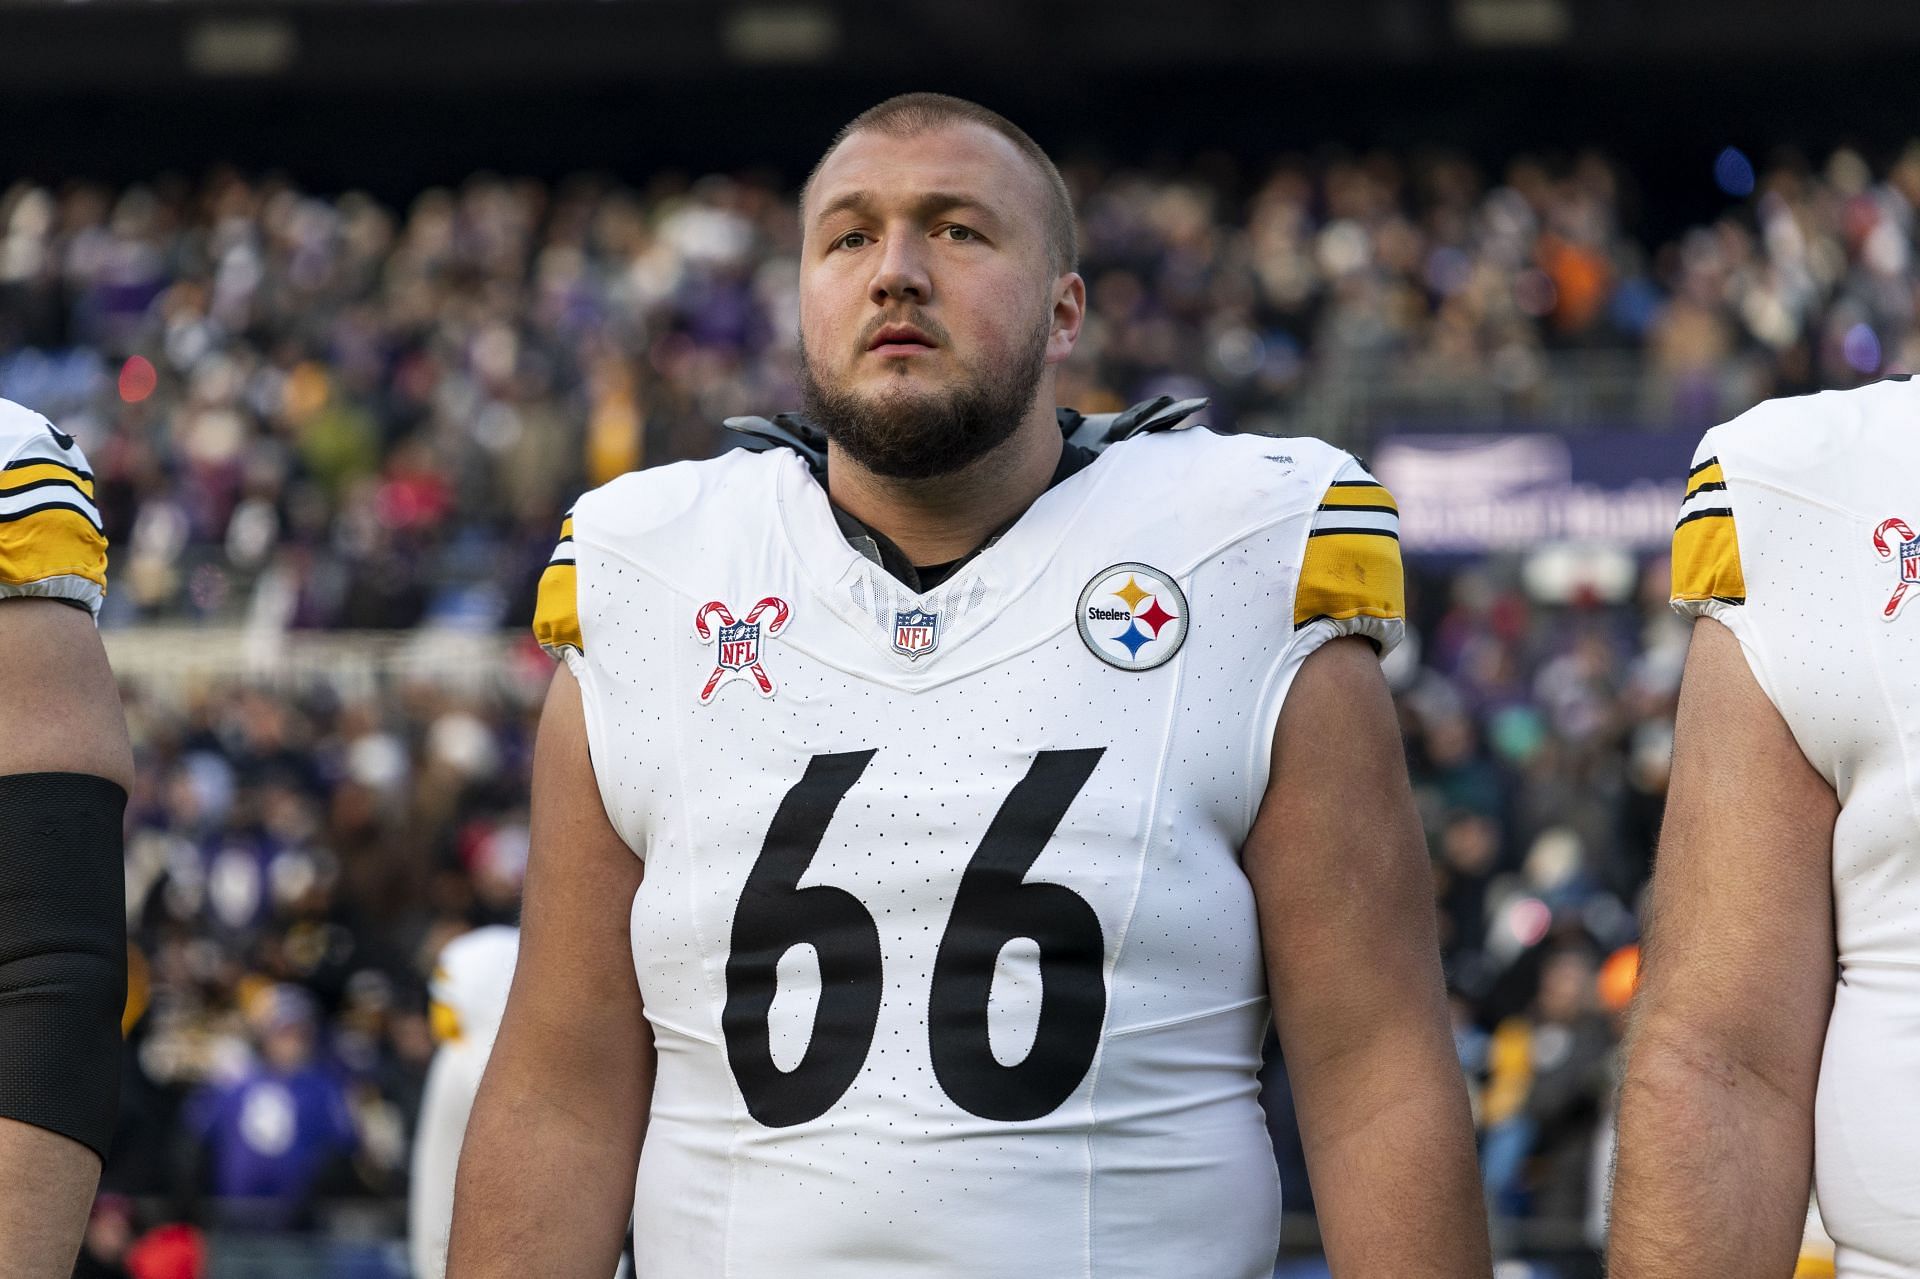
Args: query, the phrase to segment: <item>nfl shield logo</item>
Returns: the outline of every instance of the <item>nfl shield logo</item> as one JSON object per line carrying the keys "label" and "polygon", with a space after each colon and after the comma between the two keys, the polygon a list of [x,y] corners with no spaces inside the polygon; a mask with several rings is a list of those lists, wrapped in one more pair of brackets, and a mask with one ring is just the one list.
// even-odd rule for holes
{"label": "nfl shield logo", "polygon": [[[762,664],[761,641],[763,633],[770,638],[780,636],[792,614],[789,605],[779,597],[767,595],[754,604],[743,620],[736,620],[723,601],[711,600],[695,612],[693,633],[702,644],[714,644],[716,664],[698,694],[699,705],[710,705],[721,685],[734,680],[751,680],[762,697],[773,697],[777,685]],[[718,626],[710,624],[717,618]]]}
{"label": "nfl shield logo", "polygon": [[1901,578],[1903,582],[1920,582],[1920,539],[1903,541],[1900,546],[1900,558]]}
{"label": "nfl shield logo", "polygon": [[893,648],[915,661],[935,649],[938,641],[938,615],[918,608],[907,612],[896,612],[896,623]]}
{"label": "nfl shield logo", "polygon": [[759,661],[759,645],[761,626],[758,622],[740,622],[721,626],[719,631],[717,660],[720,667],[727,670],[742,670]]}

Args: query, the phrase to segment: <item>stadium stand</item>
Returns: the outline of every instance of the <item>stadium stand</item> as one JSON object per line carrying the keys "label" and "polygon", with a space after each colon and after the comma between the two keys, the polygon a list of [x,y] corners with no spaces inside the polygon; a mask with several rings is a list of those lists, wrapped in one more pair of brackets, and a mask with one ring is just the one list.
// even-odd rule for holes
{"label": "stadium stand", "polygon": [[[261,1273],[393,1273],[390,1251],[340,1241],[392,1232],[404,1188],[407,1136],[431,1047],[423,982],[437,945],[467,926],[512,917],[523,860],[532,723],[549,666],[523,630],[558,515],[581,489],[630,468],[720,451],[724,416],[791,406],[795,227],[790,195],[758,180],[715,177],[635,188],[480,177],[402,208],[225,173],[118,189],[17,185],[0,196],[0,395],[45,409],[89,449],[115,554],[105,626],[139,753],[127,865],[136,959],[126,1113],[81,1274],[142,1274],[136,1259],[204,1246],[194,1232],[294,1226],[332,1241],[297,1264],[259,1240]],[[1728,214],[1661,244],[1634,238],[1628,176],[1594,154],[1560,165],[1519,158],[1494,177],[1447,156],[1377,154],[1151,173],[1075,167],[1092,309],[1067,398],[1091,412],[1164,391],[1209,393],[1225,428],[1314,432],[1366,449],[1389,427],[1704,426],[1767,396],[1920,367],[1914,270],[1919,143],[1877,170],[1854,151],[1731,177]],[[1410,556],[1415,640],[1391,668],[1431,847],[1463,1069],[1474,1087],[1487,1191],[1519,1250],[1593,1255],[1614,1055],[1644,880],[1661,807],[1685,627],[1668,613],[1664,558],[1640,555],[1610,589],[1548,589],[1517,560]],[[301,1073],[337,1128],[287,1137],[245,1110],[249,1063],[262,1054]],[[1282,1103],[1275,1129],[1292,1208],[1309,1202]]]}

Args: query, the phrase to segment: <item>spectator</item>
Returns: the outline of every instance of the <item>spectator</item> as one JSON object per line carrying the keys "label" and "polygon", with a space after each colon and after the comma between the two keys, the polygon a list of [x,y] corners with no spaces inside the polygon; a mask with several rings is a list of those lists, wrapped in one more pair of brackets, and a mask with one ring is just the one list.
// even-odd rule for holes
{"label": "spectator", "polygon": [[341,1079],[316,1059],[317,1013],[312,997],[298,987],[282,985],[260,992],[253,1018],[260,1056],[232,1080],[210,1085],[188,1104],[188,1129],[204,1145],[220,1215],[229,1226],[271,1230],[307,1225],[314,1193],[333,1163],[352,1152],[357,1138]]}
{"label": "spectator", "polygon": [[1540,970],[1539,989],[1528,1012],[1501,1022],[1489,1047],[1490,1074],[1482,1113],[1486,1132],[1482,1164],[1488,1200],[1495,1210],[1565,1221],[1582,1219],[1587,1209],[1588,1185],[1602,1101],[1610,1087],[1612,1032],[1595,999],[1596,964],[1584,946],[1570,946],[1548,954]]}

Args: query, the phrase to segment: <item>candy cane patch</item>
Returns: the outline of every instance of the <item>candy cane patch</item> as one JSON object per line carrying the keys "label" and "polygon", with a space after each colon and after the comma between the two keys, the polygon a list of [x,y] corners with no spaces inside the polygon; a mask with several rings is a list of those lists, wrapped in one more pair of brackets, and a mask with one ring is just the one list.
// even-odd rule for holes
{"label": "candy cane patch", "polygon": [[769,596],[758,601],[743,619],[736,619],[724,603],[712,600],[697,611],[694,622],[696,635],[701,641],[716,644],[716,665],[699,693],[698,702],[703,706],[711,703],[720,687],[735,679],[750,680],[764,698],[773,696],[777,687],[763,665],[762,639],[777,636],[785,628],[790,616],[790,608],[784,600]]}
{"label": "candy cane patch", "polygon": [[[1883,561],[1899,560],[1900,578],[1882,612],[1883,619],[1890,622],[1896,617],[1904,605],[1912,585],[1920,581],[1920,540],[1906,522],[1898,518],[1890,518],[1881,522],[1874,531],[1872,540],[1876,556]],[[1889,533],[1897,540],[1889,542]]]}

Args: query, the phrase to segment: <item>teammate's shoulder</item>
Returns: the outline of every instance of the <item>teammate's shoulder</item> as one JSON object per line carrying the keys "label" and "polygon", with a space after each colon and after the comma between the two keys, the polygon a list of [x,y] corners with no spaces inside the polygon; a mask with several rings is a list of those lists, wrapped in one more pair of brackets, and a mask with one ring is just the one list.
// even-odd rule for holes
{"label": "teammate's shoulder", "polygon": [[518,957],[519,929],[504,925],[489,925],[463,933],[441,946],[429,983],[432,1029],[440,1042],[490,1041],[499,1024]]}
{"label": "teammate's shoulder", "polygon": [[1817,483],[1821,477],[1863,455],[1876,455],[1888,439],[1909,437],[1914,413],[1920,409],[1920,383],[1897,375],[1855,388],[1768,399],[1706,433],[1693,461],[1696,469],[1709,462],[1717,464],[1731,477],[1770,480],[1792,490]]}
{"label": "teammate's shoulder", "polygon": [[26,459],[47,461],[85,471],[85,457],[74,437],[60,430],[43,414],[10,400],[0,399],[0,465]]}
{"label": "teammate's shoulder", "polygon": [[0,400],[0,527],[7,531],[0,539],[0,597],[52,598],[83,607],[97,616],[104,598],[108,549],[99,512],[94,503],[94,476],[76,440],[41,414],[11,401]]}
{"label": "teammate's shoulder", "polygon": [[678,462],[626,473],[585,493],[572,510],[575,531],[594,539],[615,540],[652,534],[716,503],[724,504],[770,485],[783,467],[804,465],[797,456],[781,450],[762,452],[738,448],[711,459]]}
{"label": "teammate's shoulder", "polygon": [[510,972],[516,959],[519,943],[519,930],[509,925],[500,924],[481,926],[462,933],[447,941],[440,949],[437,961],[440,970],[459,975]]}

